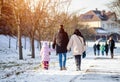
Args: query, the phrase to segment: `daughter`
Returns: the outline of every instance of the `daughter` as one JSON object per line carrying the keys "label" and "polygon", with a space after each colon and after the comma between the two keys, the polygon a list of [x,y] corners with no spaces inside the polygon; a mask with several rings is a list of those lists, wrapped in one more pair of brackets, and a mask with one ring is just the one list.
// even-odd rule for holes
{"label": "daughter", "polygon": [[41,49],[40,54],[42,61],[42,65],[45,70],[48,70],[50,58],[50,54],[48,54],[52,51],[55,51],[52,49],[50,49],[47,43],[48,42],[43,42],[42,48]]}

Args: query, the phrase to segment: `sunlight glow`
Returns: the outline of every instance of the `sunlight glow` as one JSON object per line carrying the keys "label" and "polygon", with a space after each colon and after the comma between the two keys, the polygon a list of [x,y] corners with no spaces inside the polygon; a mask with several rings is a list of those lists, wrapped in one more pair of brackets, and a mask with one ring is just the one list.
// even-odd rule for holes
{"label": "sunlight glow", "polygon": [[33,13],[35,9],[38,4],[39,0],[25,0],[26,3],[29,3],[29,6],[32,12],[33,10]]}

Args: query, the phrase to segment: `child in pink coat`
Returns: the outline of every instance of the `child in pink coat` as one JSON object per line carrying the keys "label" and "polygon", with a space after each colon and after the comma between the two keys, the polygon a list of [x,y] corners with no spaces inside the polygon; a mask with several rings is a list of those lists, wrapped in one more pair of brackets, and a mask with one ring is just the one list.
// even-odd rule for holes
{"label": "child in pink coat", "polygon": [[54,50],[52,49],[50,49],[47,43],[48,42],[44,42],[40,51],[40,55],[42,60],[42,65],[44,69],[48,70],[50,58],[50,54],[49,53]]}

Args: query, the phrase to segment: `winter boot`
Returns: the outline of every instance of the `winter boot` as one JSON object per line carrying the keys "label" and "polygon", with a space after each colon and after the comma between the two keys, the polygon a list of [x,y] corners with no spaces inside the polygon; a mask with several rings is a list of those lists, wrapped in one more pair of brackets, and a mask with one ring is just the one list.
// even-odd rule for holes
{"label": "winter boot", "polygon": [[111,59],[113,59],[113,54],[111,54]]}
{"label": "winter boot", "polygon": [[63,67],[62,70],[67,70],[66,67]]}
{"label": "winter boot", "polygon": [[63,70],[61,66],[60,69],[61,72]]}
{"label": "winter boot", "polygon": [[81,70],[79,65],[78,67],[77,65],[76,70],[76,71],[80,71]]}

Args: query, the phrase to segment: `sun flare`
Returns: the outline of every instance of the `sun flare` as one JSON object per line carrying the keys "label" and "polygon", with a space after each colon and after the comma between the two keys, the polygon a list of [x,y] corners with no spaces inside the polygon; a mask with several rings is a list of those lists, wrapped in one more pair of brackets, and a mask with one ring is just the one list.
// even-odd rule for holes
{"label": "sun flare", "polygon": [[39,0],[25,0],[26,3],[29,3],[29,7],[30,7],[33,12],[38,4]]}

